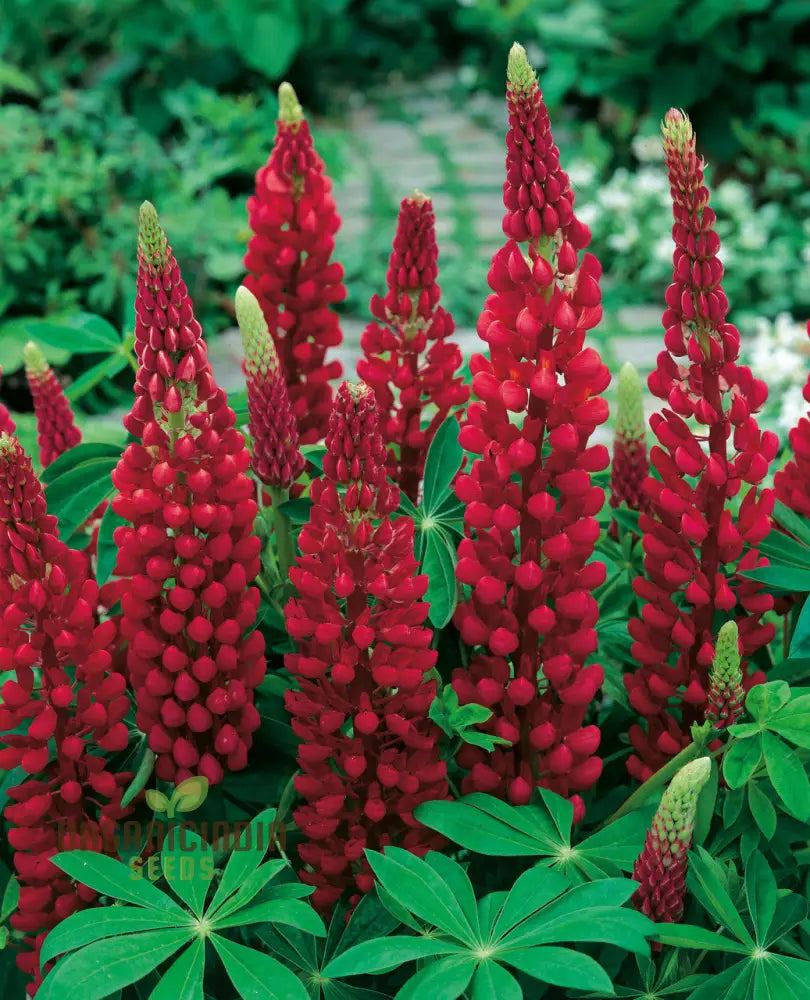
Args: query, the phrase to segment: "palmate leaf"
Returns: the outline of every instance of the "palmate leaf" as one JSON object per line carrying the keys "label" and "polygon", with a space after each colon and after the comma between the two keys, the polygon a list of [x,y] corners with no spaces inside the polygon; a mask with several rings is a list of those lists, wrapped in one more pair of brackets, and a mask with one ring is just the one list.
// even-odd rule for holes
{"label": "palmate leaf", "polygon": [[[184,907],[150,881],[133,877],[133,871],[118,860],[89,851],[72,851],[53,856],[52,861],[67,874],[102,894],[134,905],[84,911],[67,918],[46,939],[42,950],[46,960],[62,955],[41,986],[47,1000],[73,995],[73,987],[79,983],[81,1000],[97,1000],[143,978],[187,943],[193,943],[166,972],[171,988],[162,981],[152,990],[151,1000],[202,1000],[202,983],[205,972],[205,938],[211,937],[240,996],[257,1000],[308,1000],[303,984],[273,957],[222,938],[218,931],[242,925],[289,925],[304,935],[325,936],[325,928],[314,910],[300,900],[313,889],[293,882],[271,887],[267,884],[289,864],[279,858],[261,863],[271,844],[267,829],[276,814],[272,809],[261,813],[243,832],[226,865],[213,899],[206,908],[206,899],[214,872],[212,848],[193,831],[175,826],[168,832],[161,857],[163,876]],[[92,986],[84,987],[87,980],[103,964],[105,971]],[[261,891],[265,894],[257,905],[246,908]],[[192,795],[193,787],[179,787],[180,795]]]}
{"label": "palmate leaf", "polygon": [[449,858],[429,853],[424,859],[405,857],[406,851],[389,848],[384,856],[368,850],[367,855],[379,882],[378,889],[389,893],[403,907],[428,925],[412,936],[397,935],[363,941],[333,957],[322,970],[323,977],[384,973],[406,962],[419,960],[423,966],[401,987],[396,1000],[436,995],[451,1000],[464,994],[480,1000],[494,996],[517,1000],[521,993],[514,977],[504,965],[552,985],[597,990],[603,995],[613,994],[609,975],[594,959],[570,946],[580,942],[608,943],[649,956],[647,940],[656,926],[643,915],[623,905],[637,886],[627,879],[609,879],[574,886],[561,873],[537,866],[524,872],[508,892],[494,892],[483,898],[473,911],[473,891],[466,872]]}
{"label": "palmate leaf", "polygon": [[542,789],[540,803],[516,807],[483,793],[475,793],[454,801],[435,801],[422,804],[415,813],[418,820],[468,850],[494,857],[539,857],[543,863],[563,871],[571,879],[594,879],[630,871],[641,848],[654,808],[650,806],[631,812],[598,831],[575,846],[571,845],[572,807],[564,798]]}

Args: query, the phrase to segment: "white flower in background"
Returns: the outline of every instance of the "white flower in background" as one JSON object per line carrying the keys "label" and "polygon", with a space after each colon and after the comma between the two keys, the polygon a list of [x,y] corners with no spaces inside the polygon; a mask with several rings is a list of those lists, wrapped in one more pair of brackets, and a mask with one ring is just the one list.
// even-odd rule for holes
{"label": "white flower in background", "polygon": [[[571,165],[567,172],[571,183],[575,188],[589,187],[596,178],[596,170],[594,166],[586,161],[575,161]],[[579,215],[579,208],[576,213]]]}
{"label": "white flower in background", "polygon": [[667,198],[669,190],[669,184],[665,172],[662,170],[641,169],[635,175],[635,187],[638,192],[642,194],[647,194]]}
{"label": "white flower in background", "polygon": [[608,245],[613,249],[619,252],[627,251],[633,247],[639,240],[641,235],[639,229],[631,219],[624,223],[623,227],[620,231],[610,234],[607,239]]}
{"label": "white flower in background", "polygon": [[794,427],[802,417],[808,413],[808,404],[803,395],[803,386],[795,385],[790,387],[781,394],[781,407],[777,425],[783,430],[788,431]]}
{"label": "white flower in background", "polygon": [[594,202],[590,201],[576,202],[576,213],[579,220],[590,228],[593,229],[599,220],[601,215],[599,208]]}
{"label": "white flower in background", "polygon": [[653,246],[652,250],[654,258],[658,261],[671,263],[674,251],[674,245],[671,236],[659,237]]}

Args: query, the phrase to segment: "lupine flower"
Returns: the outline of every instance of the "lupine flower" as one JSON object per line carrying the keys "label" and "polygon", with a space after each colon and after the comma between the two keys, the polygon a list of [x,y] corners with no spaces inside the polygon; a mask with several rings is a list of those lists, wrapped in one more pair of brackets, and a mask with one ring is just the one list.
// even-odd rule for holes
{"label": "lupine flower", "polygon": [[737,624],[731,621],[726,623],[719,629],[714,658],[709,675],[709,690],[705,716],[717,728],[733,725],[743,711],[745,694],[740,663],[739,634]]}
{"label": "lupine flower", "polygon": [[81,433],[76,425],[70,405],[58,380],[48,364],[42,352],[35,343],[29,341],[24,350],[26,373],[33,400],[36,417],[41,467],[45,468],[63,453],[81,442]]}
{"label": "lupine flower", "polygon": [[[5,405],[0,402],[0,434],[6,433],[10,435],[15,433],[16,425],[11,417],[9,412]],[[0,366],[0,379],[2,376],[2,369]]]}
{"label": "lupine flower", "polygon": [[474,648],[470,669],[457,671],[452,682],[461,703],[477,702],[494,710],[486,728],[511,744],[490,754],[465,746],[457,760],[470,770],[463,788],[506,796],[513,803],[527,803],[536,784],[572,798],[577,820],[584,814],[579,792],[592,787],[601,771],[599,728],[585,724],[588,709],[603,681],[602,667],[585,662],[596,651],[598,608],[592,593],[605,579],[605,565],[591,560],[600,529],[596,517],[603,504],[604,492],[592,484],[591,474],[608,466],[607,448],[588,444],[592,431],[607,418],[607,404],[601,396],[611,377],[595,349],[585,346],[585,334],[601,317],[598,261],[591,255],[578,256],[590,240],[587,228],[575,219],[571,189],[552,138],[542,94],[522,48],[516,44],[509,56],[506,216],[503,227],[510,239],[494,257],[489,273],[490,294],[478,323],[478,332],[491,353],[472,357],[473,391],[479,401],[471,403],[459,437],[465,449],[481,457],[456,482],[456,494],[465,506],[466,535],[458,549],[457,578],[472,589],[454,617],[463,641]]}
{"label": "lupine flower", "polygon": [[327,350],[342,343],[338,318],[332,307],[346,297],[341,264],[331,258],[340,221],[331,192],[331,182],[314,147],[309,127],[292,87],[284,82],[279,89],[279,115],[274,146],[267,164],[256,174],[256,193],[246,203],[252,234],[244,261],[248,274],[243,284],[258,298],[278,350],[303,444],[322,439],[327,429],[332,397],[329,380],[340,377],[342,367],[339,361],[324,362]]}
{"label": "lupine flower", "polygon": [[[775,474],[774,483],[776,497],[790,509],[805,517],[810,517],[810,409],[789,433],[789,442],[794,457],[783,468]],[[810,405],[810,375],[803,389],[803,397]],[[810,336],[810,321],[806,328]]]}
{"label": "lupine flower", "polygon": [[115,573],[127,581],[121,600],[123,633],[128,642],[127,668],[137,697],[137,723],[157,757],[156,772],[162,779],[178,781],[199,773],[216,785],[226,770],[243,769],[259,719],[252,693],[265,674],[264,641],[260,630],[244,633],[254,624],[260,595],[250,583],[258,572],[260,540],[252,534],[256,514],[255,487],[246,473],[251,458],[223,391],[216,386],[186,286],[153,207],[145,202],[140,214],[135,344],[139,365],[133,407],[124,424],[139,441],[128,445],[112,477],[118,493],[112,500],[115,512],[132,525],[116,528],[115,539],[120,551]]}
{"label": "lupine flower", "polygon": [[368,386],[341,384],[330,421],[323,477],[312,484],[312,515],[298,538],[302,554],[289,574],[298,594],[286,607],[287,627],[299,651],[284,658],[288,670],[298,679],[298,689],[288,693],[286,703],[299,744],[296,789],[306,802],[293,815],[306,840],[298,850],[308,869],[301,873],[302,880],[317,887],[312,900],[320,910],[329,910],[347,887],[364,894],[374,882],[363,851],[396,844],[421,855],[438,844],[436,834],[417,823],[412,812],[422,801],[447,797],[446,766],[439,754],[439,732],[427,716],[437,685],[425,677],[437,661],[430,628],[424,625],[429,607],[422,600],[428,578],[417,574],[411,518],[390,519],[399,502],[399,490],[385,482],[385,450],[379,431],[373,392]]}
{"label": "lupine flower", "polygon": [[[375,319],[364,331],[360,342],[364,355],[357,363],[358,375],[374,390],[380,413],[380,430],[388,450],[388,471],[404,492],[416,504],[428,447],[436,432],[452,408],[465,404],[470,392],[456,373],[463,361],[458,346],[449,339],[455,328],[451,315],[439,305],[438,264],[434,214],[430,198],[417,192],[402,201],[386,278],[388,289],[386,296],[374,295],[369,308]],[[430,418],[423,428],[423,416]]]}
{"label": "lupine flower", "polygon": [[711,772],[710,757],[701,757],[686,764],[678,771],[665,791],[660,804],[654,816],[642,850],[634,865],[633,878],[641,884],[631,898],[635,908],[656,922],[678,923],[683,913],[688,858],[687,853],[692,841],[698,797]]}
{"label": "lupine flower", "polygon": [[11,926],[26,936],[17,964],[33,979],[27,990],[32,996],[43,977],[38,955],[47,932],[71,913],[92,903],[96,894],[63,874],[48,859],[69,844],[65,839],[68,830],[80,831],[83,848],[109,851],[112,823],[124,815],[119,803],[131,774],[109,772],[104,757],[90,751],[116,752],[127,748],[129,733],[124,719],[130,707],[124,678],[115,659],[118,632],[115,620],[98,621],[97,608],[104,602],[97,585],[89,575],[86,555],[71,550],[58,538],[55,518],[47,514],[45,499],[29,459],[16,439],[0,434],[0,607],[0,669],[15,674],[3,684],[0,711],[0,767],[6,772],[20,766],[27,778],[9,791],[4,817],[13,825],[8,834],[21,891],[18,909],[10,918]]}
{"label": "lupine flower", "polygon": [[253,448],[251,464],[257,476],[265,485],[288,489],[302,472],[305,460],[298,446],[298,429],[291,407],[285,380],[272,337],[257,299],[245,286],[240,286],[235,296],[236,316],[242,335],[245,358],[243,366],[247,384],[249,426]]}
{"label": "lupine flower", "polygon": [[[773,638],[773,626],[762,622],[762,615],[773,607],[773,599],[757,584],[736,574],[766,564],[755,548],[769,531],[773,491],[757,490],[778,447],[776,434],[760,431],[754,416],[767,399],[767,386],[737,362],[741,338],[737,329],[726,321],[728,303],[721,285],[723,269],[718,256],[720,244],[691,124],[680,111],[670,110],[663,124],[664,145],[673,201],[674,279],[666,294],[665,347],[648,382],[651,393],[669,404],[649,422],[659,442],[651,451],[651,462],[661,478],[646,481],[651,510],[640,517],[646,575],[633,581],[636,594],[644,602],[641,618],[631,621],[632,655],[641,666],[624,678],[632,707],[646,719],[646,730],[636,724],[629,733],[636,753],[627,763],[632,775],[643,781],[690,741],[690,724],[703,720],[709,688],[709,671],[715,656],[714,615],[734,613],[745,659]],[[730,502],[745,485],[749,484],[735,517]],[[747,686],[762,676],[746,677]],[[698,431],[686,422],[694,417]]]}
{"label": "lupine flower", "polygon": [[623,365],[618,377],[618,406],[611,467],[610,494],[610,505],[615,508],[624,505],[631,510],[639,511],[648,509],[649,503],[643,487],[649,472],[641,378],[636,368],[629,362]]}

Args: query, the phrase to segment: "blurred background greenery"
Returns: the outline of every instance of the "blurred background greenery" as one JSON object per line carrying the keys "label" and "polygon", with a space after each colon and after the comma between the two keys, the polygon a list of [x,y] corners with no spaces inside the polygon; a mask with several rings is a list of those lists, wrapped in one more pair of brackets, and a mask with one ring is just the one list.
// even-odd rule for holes
{"label": "blurred background greenery", "polygon": [[[476,136],[502,144],[504,68],[509,45],[519,38],[537,67],[564,157],[606,274],[607,321],[600,334],[607,345],[623,324],[621,307],[658,306],[670,277],[669,206],[656,135],[659,119],[671,104],[687,109],[697,127],[700,148],[709,159],[735,320],[770,325],[780,314],[810,315],[810,2],[800,0],[308,0],[3,0],[0,30],[0,357],[12,395],[31,316],[58,322],[78,311],[99,314],[123,332],[132,324],[135,212],[145,197],[158,206],[209,336],[232,324],[228,313],[247,237],[245,199],[273,141],[277,83],[289,78],[313,118],[316,143],[337,183],[338,208],[367,219],[363,237],[339,244],[350,290],[345,313],[363,320],[369,296],[382,282],[398,199],[395,149],[388,170],[361,168],[383,127],[355,135],[357,120],[392,122],[412,131],[437,172],[433,185],[447,196],[451,239],[441,284],[459,325],[472,326],[483,302],[487,255],[498,242],[499,179],[490,172],[476,178]],[[115,403],[115,385],[105,380],[82,399],[85,408],[102,410]],[[475,106],[486,110],[473,133],[443,131],[442,117],[474,116]],[[70,362],[53,346],[52,357],[74,376],[89,360]],[[483,197],[490,203],[488,240],[477,222]],[[348,198],[359,177],[365,196]]]}

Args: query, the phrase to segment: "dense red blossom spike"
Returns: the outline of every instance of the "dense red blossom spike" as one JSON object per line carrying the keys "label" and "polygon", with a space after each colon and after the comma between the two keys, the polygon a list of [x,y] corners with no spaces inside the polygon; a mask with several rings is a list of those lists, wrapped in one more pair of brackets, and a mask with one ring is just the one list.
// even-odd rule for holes
{"label": "dense red blossom spike", "polygon": [[127,666],[137,701],[137,723],[157,756],[157,776],[178,782],[194,774],[204,775],[212,785],[221,781],[225,770],[243,769],[260,718],[254,704],[254,690],[265,674],[264,641],[260,630],[245,634],[255,621],[260,595],[250,584],[258,572],[260,541],[252,532],[256,514],[255,487],[246,471],[251,460],[242,435],[235,429],[235,415],[213,377],[201,331],[179,269],[151,204],[141,209],[136,314],[136,349],[140,363],[135,388],[136,400],[125,425],[140,440],[128,445],[113,474],[115,512],[130,524],[116,529],[114,538],[120,550],[115,573],[126,582],[121,589],[122,631],[128,641]]}
{"label": "dense red blossom spike", "polygon": [[[451,315],[439,305],[438,262],[434,214],[430,197],[416,192],[401,203],[386,279],[388,291],[384,297],[373,295],[369,306],[375,320],[364,331],[360,342],[364,355],[357,363],[358,375],[374,389],[380,414],[380,430],[388,450],[388,472],[409,498],[416,504],[428,448],[439,426],[453,408],[465,404],[470,392],[457,372],[463,360],[458,346],[449,339],[455,328]],[[423,416],[427,414],[430,419],[423,428]]]}
{"label": "dense red blossom spike", "polygon": [[[735,617],[744,658],[749,658],[773,637],[773,626],[761,620],[774,602],[756,583],[738,576],[738,572],[767,564],[756,549],[769,530],[773,496],[771,489],[758,490],[779,445],[775,434],[760,431],[754,415],[767,399],[767,386],[738,363],[740,332],[726,321],[728,303],[721,284],[723,270],[718,255],[720,244],[691,124],[680,111],[670,110],[662,127],[673,204],[674,278],[666,294],[665,346],[648,381],[650,391],[669,405],[650,420],[659,443],[651,449],[651,463],[660,475],[645,482],[651,510],[640,517],[646,575],[635,580],[634,589],[643,603],[641,618],[630,622],[636,671],[624,677],[631,704],[647,723],[632,727],[630,737],[636,752],[627,763],[632,775],[643,781],[690,740],[690,724],[703,720],[714,653],[715,616]],[[747,489],[735,515],[732,501],[745,485]],[[762,674],[745,677],[746,687],[760,679]]]}
{"label": "dense red blossom spike", "polygon": [[665,791],[660,804],[654,816],[642,850],[634,865],[633,878],[640,884],[632,898],[635,908],[657,922],[676,923],[680,921],[683,913],[689,847],[692,841],[698,797],[711,772],[710,757],[701,757],[686,764],[677,773]]}
{"label": "dense red blossom spike", "polygon": [[[27,992],[33,996],[43,976],[38,955],[47,932],[71,913],[92,904],[96,894],[58,871],[48,859],[63,848],[74,846],[115,853],[111,838],[113,823],[124,815],[119,802],[132,775],[107,771],[105,758],[96,751],[117,752],[127,748],[129,734],[125,719],[129,709],[126,682],[116,658],[118,631],[115,619],[100,621],[96,612],[103,603],[84,554],[71,550],[58,538],[56,519],[47,513],[44,495],[29,459],[16,439],[0,434],[0,608],[0,670],[14,674],[3,683],[0,711],[0,767],[6,772],[20,766],[27,778],[9,791],[4,815],[12,825],[8,835],[20,888],[18,910],[9,918],[12,927],[26,936],[17,964],[31,979]],[[70,830],[80,834],[80,844],[67,840]]]}
{"label": "dense red blossom spike", "polygon": [[256,174],[256,189],[246,205],[252,234],[243,263],[248,273],[243,284],[258,298],[279,352],[302,442],[308,444],[325,436],[333,395],[328,381],[339,377],[343,368],[339,361],[325,362],[327,350],[338,346],[342,340],[338,318],[332,307],[346,297],[341,263],[332,260],[334,236],[341,225],[323,162],[314,147],[308,123],[289,83],[283,83],[279,90],[279,115],[274,146],[267,164]]}
{"label": "dense red blossom spike", "polygon": [[45,468],[64,452],[81,442],[81,434],[77,426],[70,405],[60,384],[41,351],[35,343],[29,341],[24,350],[26,373],[33,400],[37,424],[38,440],[41,466]]}
{"label": "dense red blossom spike", "polygon": [[593,785],[601,772],[599,728],[585,724],[588,708],[604,680],[601,666],[586,663],[596,650],[598,609],[592,591],[605,580],[605,564],[591,561],[600,529],[596,518],[605,497],[590,476],[608,465],[607,448],[588,443],[595,428],[607,418],[607,405],[601,395],[611,379],[596,350],[585,345],[586,332],[601,319],[598,261],[590,254],[580,255],[589,235],[573,214],[573,198],[552,139],[542,95],[521,46],[514,47],[509,60],[506,215],[506,234],[529,242],[525,249],[513,238],[495,255],[489,273],[490,294],[478,323],[478,333],[489,349],[489,356],[475,355],[471,362],[474,396],[459,437],[465,449],[481,457],[456,482],[456,494],[465,506],[465,536],[458,549],[457,578],[471,589],[454,616],[463,641],[475,649],[469,669],[456,671],[452,682],[461,703],[480,702],[494,711],[484,728],[509,742],[490,754],[466,745],[457,758],[469,771],[463,790],[491,792],[520,804],[528,802],[537,784],[573,799],[577,820],[583,815],[580,793]]}
{"label": "dense red blossom spike", "polygon": [[610,505],[615,508],[623,505],[634,511],[647,510],[649,503],[643,487],[649,473],[641,380],[635,367],[629,361],[621,369],[618,380],[618,406],[611,467],[610,494]]}
{"label": "dense red blossom spike", "polygon": [[[777,499],[797,513],[805,517],[810,517],[810,409],[789,433],[789,442],[793,457],[784,467],[775,474],[774,485]],[[810,404],[810,375],[803,390],[804,399]],[[806,328],[810,336],[810,321]]]}
{"label": "dense red blossom spike", "polygon": [[425,677],[437,661],[430,628],[425,626],[429,606],[422,601],[428,578],[418,575],[413,552],[413,522],[408,518],[390,519],[399,502],[399,490],[385,481],[385,448],[378,430],[374,395],[368,386],[341,384],[330,421],[323,477],[313,482],[311,518],[299,537],[301,553],[290,575],[298,594],[286,607],[287,628],[299,651],[284,658],[288,670],[298,679],[297,689],[288,693],[286,703],[299,744],[296,790],[306,802],[293,815],[306,840],[298,852],[308,868],[300,874],[303,881],[316,886],[313,903],[328,912],[347,887],[363,894],[374,882],[363,851],[397,845],[422,855],[437,844],[439,837],[415,821],[413,811],[422,801],[447,797],[446,766],[439,753],[439,732],[427,715],[436,692],[436,682]]}
{"label": "dense red blossom spike", "polygon": [[[0,434],[7,434],[12,435],[16,430],[16,425],[11,416],[8,410],[4,404],[0,401]],[[0,382],[2,379],[2,367],[0,367]]]}
{"label": "dense red blossom spike", "polygon": [[247,384],[249,427],[253,446],[251,463],[255,473],[265,485],[288,489],[303,471],[305,461],[298,445],[298,429],[291,407],[286,383],[273,340],[257,298],[244,286],[240,286],[236,294],[236,316],[242,335],[245,357],[243,367]]}

